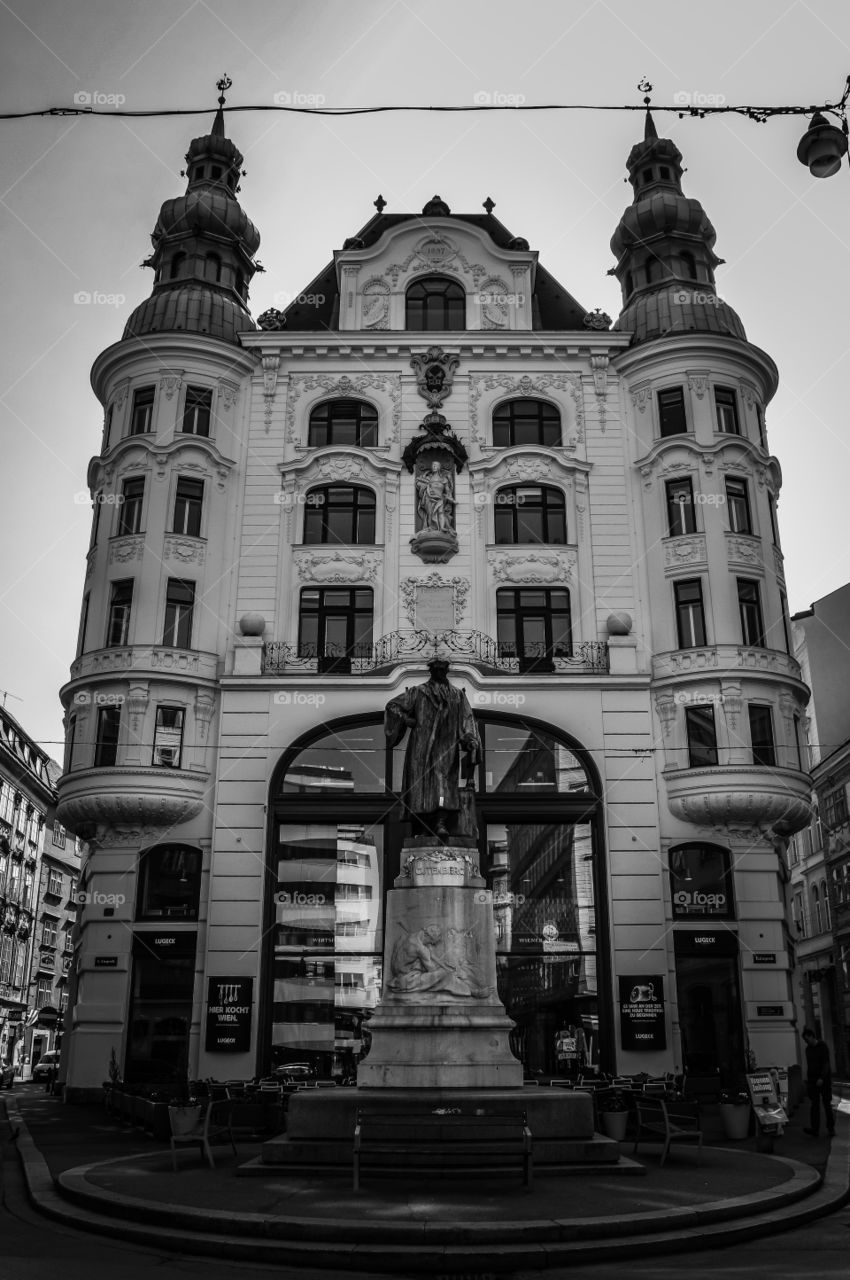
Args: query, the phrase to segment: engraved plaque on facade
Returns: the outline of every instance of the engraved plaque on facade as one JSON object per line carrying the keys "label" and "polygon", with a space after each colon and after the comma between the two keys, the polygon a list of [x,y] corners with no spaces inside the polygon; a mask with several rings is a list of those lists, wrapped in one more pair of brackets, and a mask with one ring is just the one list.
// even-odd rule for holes
{"label": "engraved plaque on facade", "polygon": [[416,593],[414,625],[417,630],[425,630],[432,633],[453,629],[455,625],[454,591],[452,587],[419,587]]}

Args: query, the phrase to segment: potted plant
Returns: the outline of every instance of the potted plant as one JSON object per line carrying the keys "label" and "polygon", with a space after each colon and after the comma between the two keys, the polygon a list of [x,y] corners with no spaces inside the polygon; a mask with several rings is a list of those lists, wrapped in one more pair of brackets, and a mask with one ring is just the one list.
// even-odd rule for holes
{"label": "potted plant", "polygon": [[720,1113],[725,1135],[729,1140],[741,1140],[747,1137],[749,1129],[751,1109],[749,1096],[745,1091],[738,1089],[721,1091],[720,1100]]}
{"label": "potted plant", "polygon": [[599,1104],[599,1111],[602,1129],[606,1136],[617,1141],[624,1141],[628,1122],[628,1108],[622,1094],[618,1089],[604,1095]]}

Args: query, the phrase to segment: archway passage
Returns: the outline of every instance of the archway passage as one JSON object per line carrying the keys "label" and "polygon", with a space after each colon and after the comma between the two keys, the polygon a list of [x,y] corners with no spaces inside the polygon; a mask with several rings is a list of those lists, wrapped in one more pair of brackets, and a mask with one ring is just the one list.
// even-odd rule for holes
{"label": "archway passage", "polygon": [[[381,991],[385,895],[400,870],[403,838],[410,833],[399,799],[405,745],[388,748],[381,714],[335,721],[302,738],[284,755],[272,781],[266,883],[265,952],[259,1068],[264,1072],[292,1067],[306,1076],[349,1078],[369,1046],[368,1023]],[[587,753],[561,730],[528,718],[487,711],[476,713],[484,749],[476,787],[480,869],[493,893],[499,994],[515,1026],[511,1044],[528,1077],[571,1077],[590,1067],[608,1067],[613,1059],[610,1000],[599,997],[610,990],[599,778]]]}

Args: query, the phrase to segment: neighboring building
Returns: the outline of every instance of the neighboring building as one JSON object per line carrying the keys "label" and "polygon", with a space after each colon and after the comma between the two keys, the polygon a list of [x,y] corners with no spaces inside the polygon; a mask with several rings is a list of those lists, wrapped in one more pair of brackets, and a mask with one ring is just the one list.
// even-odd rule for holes
{"label": "neighboring building", "polygon": [[[627,160],[634,196],[612,239],[625,306],[617,323],[583,309],[492,211],[458,216],[437,196],[416,214],[377,211],[285,313],[266,312],[255,329],[246,305],[260,237],[235,200],[241,161],[218,113],[211,133],[190,143],[186,195],[164,203],[153,236],[154,290],[95,364],[92,383],[106,415],[102,448],[88,471],[95,509],[78,655],[62,693],[69,724],[59,816],[90,838],[68,1073],[71,1097],[100,1088],[113,1047],[125,1075],[249,1076],[290,1060],[345,1074],[368,1040],[364,1023],[380,988],[384,896],[400,869],[405,827],[397,800],[403,748],[387,748],[382,709],[406,685],[421,681],[437,642],[477,713],[485,754],[476,778],[481,868],[494,892],[500,985],[526,1072],[558,1073],[571,1052],[611,1070],[740,1073],[750,1047],[762,1064],[798,1061],[781,861],[787,838],[811,819],[810,788],[794,735],[808,696],[790,645],[775,508],[781,472],[767,445],[764,411],[776,388],[776,369],[714,290],[714,230],[698,202],[681,193],[681,154],[651,126]],[[233,1034],[207,1038],[207,1003],[233,1005]]]}
{"label": "neighboring building", "polygon": [[68,980],[73,961],[71,935],[76,912],[72,895],[80,864],[78,841],[55,820],[56,793],[55,784],[61,771],[4,707],[0,707],[0,1061],[14,1063],[25,1076],[43,1053],[55,1047],[62,1032],[61,1016],[66,1006]]}
{"label": "neighboring building", "polygon": [[812,827],[797,834],[791,847],[794,856],[790,889],[794,927],[798,935],[796,997],[801,1021],[814,1025],[830,1047],[837,1071],[850,1070],[850,820],[848,816],[848,784],[850,780],[850,583],[818,601],[792,618],[796,655],[811,693],[807,732],[816,805]]}

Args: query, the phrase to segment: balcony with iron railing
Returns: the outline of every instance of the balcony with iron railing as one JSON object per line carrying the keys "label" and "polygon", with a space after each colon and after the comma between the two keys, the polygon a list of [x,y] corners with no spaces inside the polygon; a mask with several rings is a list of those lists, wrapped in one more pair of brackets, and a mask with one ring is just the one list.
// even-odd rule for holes
{"label": "balcony with iron railing", "polygon": [[422,630],[401,630],[390,633],[372,642],[348,646],[291,644],[286,642],[268,642],[263,645],[262,673],[268,675],[380,674],[405,661],[426,661],[437,651],[448,658],[471,663],[484,674],[509,675],[526,673],[563,675],[607,674],[609,670],[608,644],[597,641],[586,641],[570,647],[525,644],[520,652],[515,644],[500,642],[479,631],[451,629],[436,633]]}

